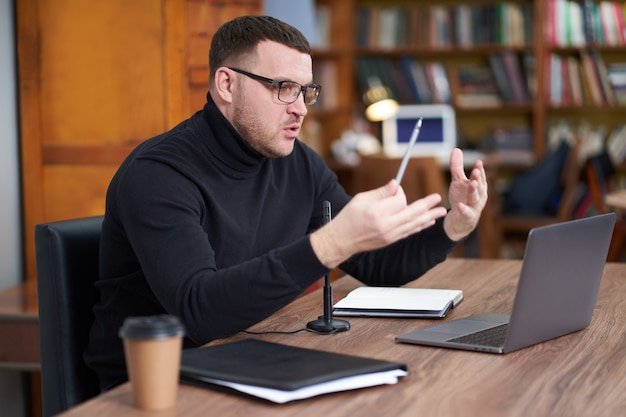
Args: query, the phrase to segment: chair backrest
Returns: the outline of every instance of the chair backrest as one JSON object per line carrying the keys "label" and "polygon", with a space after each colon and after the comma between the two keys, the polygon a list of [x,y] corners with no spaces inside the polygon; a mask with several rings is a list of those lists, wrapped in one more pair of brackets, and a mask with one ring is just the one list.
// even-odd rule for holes
{"label": "chair backrest", "polygon": [[573,219],[578,197],[579,197],[580,185],[581,168],[580,154],[581,144],[580,140],[575,140],[571,145],[561,176],[561,181],[563,189],[560,201],[558,205],[556,214],[557,218],[560,222],[568,221]]}
{"label": "chair backrest", "polygon": [[83,359],[83,353],[88,343],[90,327],[93,321],[93,306],[98,298],[94,285],[99,273],[99,243],[103,218],[100,216],[35,225],[35,238],[40,336],[40,351],[43,416],[49,416],[59,413],[98,394],[99,386],[96,375],[86,365]]}
{"label": "chair backrest", "polygon": [[615,169],[607,152],[602,153],[592,157],[587,160],[585,166],[585,174],[590,196],[596,209],[600,213],[607,213],[613,211],[606,205],[605,198],[606,194],[610,191],[610,178],[615,174]]}

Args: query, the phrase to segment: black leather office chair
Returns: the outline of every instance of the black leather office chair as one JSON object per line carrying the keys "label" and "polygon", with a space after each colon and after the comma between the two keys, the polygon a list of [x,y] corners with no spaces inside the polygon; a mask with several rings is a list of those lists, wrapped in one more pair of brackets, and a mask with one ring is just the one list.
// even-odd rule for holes
{"label": "black leather office chair", "polygon": [[96,375],[87,367],[83,359],[83,352],[87,345],[90,327],[93,321],[93,308],[97,295],[94,284],[98,276],[99,242],[102,224],[102,216],[35,225],[35,239],[39,311],[42,395],[43,416],[47,417],[61,412],[98,394],[99,387]]}

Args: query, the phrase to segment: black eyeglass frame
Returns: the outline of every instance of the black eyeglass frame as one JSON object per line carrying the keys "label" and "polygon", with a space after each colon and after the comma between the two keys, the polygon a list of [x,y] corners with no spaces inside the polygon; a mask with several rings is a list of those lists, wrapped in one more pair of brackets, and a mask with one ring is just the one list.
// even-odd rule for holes
{"label": "black eyeglass frame", "polygon": [[[304,86],[294,81],[278,81],[265,77],[234,67],[227,67],[231,70],[256,80],[259,81],[268,83],[278,88],[278,100],[284,103],[289,104],[294,103],[300,96],[302,94],[306,105],[312,105],[316,103],[322,88],[322,86],[314,83]],[[288,83],[298,85],[300,89],[299,93],[290,101],[282,99],[280,92],[283,91],[283,84]],[[313,98],[307,102],[307,95],[306,91],[310,88],[316,93]]]}

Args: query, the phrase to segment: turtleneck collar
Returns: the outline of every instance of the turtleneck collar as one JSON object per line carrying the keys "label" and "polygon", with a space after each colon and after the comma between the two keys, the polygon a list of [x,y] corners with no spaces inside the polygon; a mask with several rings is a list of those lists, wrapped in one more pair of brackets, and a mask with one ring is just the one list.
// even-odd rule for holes
{"label": "turtleneck collar", "polygon": [[248,177],[257,173],[263,164],[268,158],[262,155],[252,148],[241,136],[219,110],[209,94],[207,94],[207,101],[201,113],[202,121],[204,125],[201,129],[203,133],[202,138],[206,146],[206,150],[210,153],[212,161],[216,162],[225,173],[235,177]]}

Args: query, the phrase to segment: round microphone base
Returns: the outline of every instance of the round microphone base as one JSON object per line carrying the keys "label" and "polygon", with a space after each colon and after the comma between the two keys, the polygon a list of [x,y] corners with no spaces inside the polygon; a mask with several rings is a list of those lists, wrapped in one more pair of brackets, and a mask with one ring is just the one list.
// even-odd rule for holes
{"label": "round microphone base", "polygon": [[348,321],[335,319],[328,321],[324,319],[324,316],[320,316],[318,319],[307,323],[307,328],[312,330],[318,333],[333,333],[337,332],[346,331],[350,329],[350,324]]}

